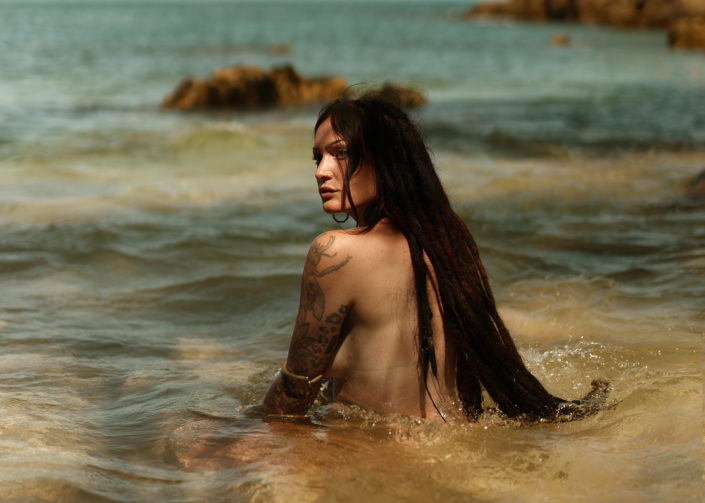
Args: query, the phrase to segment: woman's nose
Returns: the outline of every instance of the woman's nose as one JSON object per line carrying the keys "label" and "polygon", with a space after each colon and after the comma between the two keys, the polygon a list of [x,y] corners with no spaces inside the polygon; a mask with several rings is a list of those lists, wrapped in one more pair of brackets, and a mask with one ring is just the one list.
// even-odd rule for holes
{"label": "woman's nose", "polygon": [[331,171],[327,165],[325,158],[318,165],[315,173],[315,177],[319,183],[324,182],[332,177]]}

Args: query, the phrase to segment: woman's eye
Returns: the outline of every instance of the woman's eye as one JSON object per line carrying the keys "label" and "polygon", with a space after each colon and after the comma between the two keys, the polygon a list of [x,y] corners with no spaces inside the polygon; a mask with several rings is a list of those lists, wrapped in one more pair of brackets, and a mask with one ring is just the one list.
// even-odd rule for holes
{"label": "woman's eye", "polygon": [[336,151],[336,158],[341,159],[346,159],[348,156],[348,150],[346,149],[340,149]]}
{"label": "woman's eye", "polygon": [[313,160],[316,166],[319,166],[320,163],[322,159],[323,158],[319,155],[314,155],[313,158]]}

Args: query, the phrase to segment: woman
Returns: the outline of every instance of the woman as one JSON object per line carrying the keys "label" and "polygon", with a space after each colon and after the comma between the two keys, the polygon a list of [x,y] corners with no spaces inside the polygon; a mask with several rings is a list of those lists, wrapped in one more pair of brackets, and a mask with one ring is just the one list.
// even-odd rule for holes
{"label": "woman", "polygon": [[[431,419],[443,418],[458,411],[473,419],[482,412],[482,388],[506,416],[550,419],[593,411],[581,402],[567,402],[548,393],[525,366],[498,312],[475,242],[465,225],[452,209],[418,129],[400,109],[371,95],[353,100],[337,100],[323,109],[316,124],[313,155],[317,168],[315,174],[324,210],[330,214],[345,213],[357,222],[357,229],[329,231],[317,237],[309,250],[303,274],[300,306],[287,359],[258,410],[272,414],[305,414],[316,398],[323,377],[333,379],[333,399],[384,413],[396,413]],[[605,398],[607,384],[599,381],[586,399]]]}

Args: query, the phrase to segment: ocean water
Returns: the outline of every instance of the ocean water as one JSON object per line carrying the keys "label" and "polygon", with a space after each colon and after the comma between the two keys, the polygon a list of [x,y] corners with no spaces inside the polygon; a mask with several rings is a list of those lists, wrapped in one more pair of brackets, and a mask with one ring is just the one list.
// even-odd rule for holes
{"label": "ocean water", "polygon": [[[688,190],[705,165],[705,58],[701,52],[669,51],[663,31],[624,31],[588,26],[463,20],[460,15],[471,2],[305,2],[115,1],[0,3],[0,364],[0,502],[376,501],[581,502],[700,502],[703,495],[703,338],[705,334],[705,201]],[[303,75],[334,74],[360,87],[390,81],[409,83],[428,95],[429,104],[416,112],[454,205],[477,239],[502,313],[529,367],[552,392],[570,398],[584,395],[594,377],[611,380],[610,408],[590,418],[572,423],[519,425],[491,415],[469,424],[430,424],[354,410],[319,410],[305,423],[264,423],[243,417],[241,408],[259,402],[285,356],[297,306],[300,273],[310,240],[336,225],[319,209],[310,151],[317,105],[253,112],[181,113],[159,110],[159,103],[185,75],[204,77],[217,67],[244,63],[268,67],[291,62]],[[556,32],[570,36],[570,47],[553,48],[549,41]],[[289,55],[271,50],[276,44],[289,44]]]}

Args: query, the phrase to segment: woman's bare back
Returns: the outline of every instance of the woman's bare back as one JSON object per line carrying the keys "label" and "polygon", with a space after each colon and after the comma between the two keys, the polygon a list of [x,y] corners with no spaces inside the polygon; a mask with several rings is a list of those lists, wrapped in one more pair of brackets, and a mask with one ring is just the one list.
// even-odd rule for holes
{"label": "woman's bare back", "polygon": [[428,285],[433,317],[434,345],[438,367],[437,378],[428,373],[428,391],[419,367],[417,329],[418,325],[413,271],[408,245],[404,236],[391,225],[380,223],[368,232],[350,231],[336,231],[328,234],[334,241],[334,247],[340,256],[351,256],[349,262],[340,270],[341,284],[350,291],[352,304],[341,330],[341,344],[325,374],[335,380],[334,391],[337,400],[382,412],[392,412],[421,417],[434,417],[438,414],[436,407],[448,410],[448,403],[455,400],[455,356],[451,348],[446,347],[438,304],[430,280]]}

